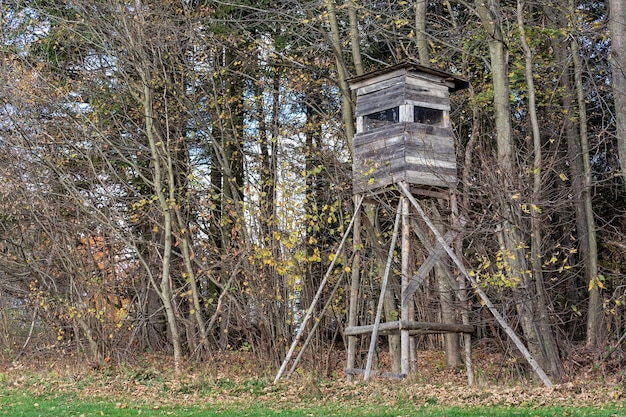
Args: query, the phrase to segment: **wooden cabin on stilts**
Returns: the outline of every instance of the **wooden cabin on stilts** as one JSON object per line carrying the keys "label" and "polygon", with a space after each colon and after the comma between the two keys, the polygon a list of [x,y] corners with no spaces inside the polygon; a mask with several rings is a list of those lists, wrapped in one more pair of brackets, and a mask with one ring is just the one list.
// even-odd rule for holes
{"label": "wooden cabin on stilts", "polygon": [[[455,205],[454,192],[457,181],[456,155],[449,116],[450,108],[450,93],[468,87],[467,82],[450,74],[411,63],[403,63],[348,80],[356,98],[356,120],[357,132],[353,140],[353,181],[355,201],[363,200],[367,204],[383,200],[396,208],[394,226],[373,323],[367,324],[360,323],[365,315],[359,314],[361,279],[359,249],[363,246],[361,208],[353,227],[353,243],[356,256],[352,271],[351,292],[348,323],[345,333],[348,339],[348,354],[346,372],[349,380],[360,374],[367,381],[373,373],[374,355],[379,335],[400,335],[400,372],[375,372],[379,375],[402,378],[416,372],[416,351],[415,336],[432,333],[461,333],[465,338],[466,355],[465,359],[470,383],[474,379],[471,365],[470,336],[473,329],[466,314],[462,324],[452,323],[420,322],[415,320],[413,297],[420,284],[445,252],[442,248],[429,242],[428,233],[420,228],[420,222],[412,220],[419,199],[447,202],[448,206]],[[386,293],[392,279],[391,267],[398,240],[400,248],[400,292],[396,291],[400,309],[398,320],[381,322]],[[358,336],[369,336],[370,342],[364,369],[356,369]],[[416,272],[411,259],[411,246],[420,241],[429,256]],[[452,285],[461,302],[467,300],[462,285]],[[449,245],[459,230],[447,234]],[[459,223],[457,218],[448,223]]]}
{"label": "wooden cabin on stilts", "polygon": [[[552,385],[549,379],[473,277],[465,268],[460,255],[453,249],[463,228],[463,219],[457,215],[455,192],[457,181],[456,155],[449,115],[451,93],[469,87],[467,82],[450,74],[412,63],[402,63],[348,80],[356,98],[356,118],[357,132],[353,140],[353,181],[355,212],[280,368],[273,382],[280,379],[297,348],[319,301],[335,263],[347,243],[347,237],[351,228],[354,257],[351,272],[348,321],[344,334],[348,343],[346,374],[349,381],[361,374],[366,381],[373,375],[405,378],[416,372],[416,337],[429,334],[462,334],[469,385],[473,383],[471,352],[471,335],[473,328],[468,318],[466,282],[485,306],[546,386]],[[458,273],[450,273],[446,278],[459,302],[461,322],[417,321],[414,298],[419,287],[437,263],[444,260],[451,261]],[[375,205],[388,207],[388,223],[393,226],[385,255],[371,250],[368,256],[384,261],[384,268],[363,271],[363,248],[376,246],[385,252],[381,234],[373,234],[369,208]],[[373,369],[377,342],[381,335],[399,337],[399,367],[391,373]],[[389,302],[387,288],[399,280],[390,303],[400,307],[397,317],[382,317],[384,304]],[[417,270],[413,267],[411,253],[418,246],[426,257]],[[309,340],[303,343],[287,375],[292,374]],[[366,298],[363,283],[367,279],[370,292]],[[360,346],[368,348],[366,357],[361,356]],[[367,308],[363,308],[365,298],[369,303]]]}

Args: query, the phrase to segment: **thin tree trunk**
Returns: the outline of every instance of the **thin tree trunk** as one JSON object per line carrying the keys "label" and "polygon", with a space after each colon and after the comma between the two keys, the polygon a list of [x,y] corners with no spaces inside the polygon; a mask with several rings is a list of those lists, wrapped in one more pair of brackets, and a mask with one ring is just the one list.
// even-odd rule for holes
{"label": "thin tree trunk", "polygon": [[161,169],[160,147],[164,146],[163,138],[157,137],[156,130],[153,123],[155,116],[153,109],[153,95],[150,77],[144,72],[141,77],[144,85],[143,98],[146,134],[148,139],[153,167],[153,188],[158,199],[163,219],[163,231],[164,243],[161,260],[161,279],[157,290],[163,304],[172,340],[175,370],[179,374],[182,357],[182,348],[176,320],[175,308],[172,301],[172,296],[170,274],[173,239],[173,225],[172,216],[167,197],[163,188],[163,177]]}
{"label": "thin tree trunk", "polygon": [[[542,239],[541,217],[539,209],[531,209],[532,230],[531,237],[531,261],[537,296],[537,303],[540,329],[539,334],[547,368],[553,378],[560,379],[560,362],[550,323],[542,267],[542,253],[541,249]],[[541,203],[542,179],[542,158],[541,139],[538,119],[537,117],[535,91],[533,77],[533,70],[532,53],[527,41],[523,18],[524,8],[524,0],[518,0],[517,7],[517,21],[520,34],[520,41],[524,52],[525,68],[525,75],[528,92],[528,108],[532,134],[534,159],[533,164],[533,171],[532,207],[540,207]]]}
{"label": "thin tree trunk", "polygon": [[[331,34],[331,41],[333,53],[335,57],[336,67],[342,102],[342,118],[344,125],[346,137],[351,154],[353,153],[352,142],[355,132],[355,125],[352,106],[351,95],[348,83],[348,73],[343,59],[342,46],[339,25],[337,20],[336,11],[334,0],[325,0],[325,5],[327,10]],[[360,54],[358,58],[360,61]]]}
{"label": "thin tree trunk", "polygon": [[[567,159],[571,184],[571,190],[573,197],[571,203],[574,210],[576,230],[578,244],[577,251],[584,266],[584,282],[588,284],[591,280],[588,258],[589,250],[589,240],[586,235],[588,230],[585,204],[583,200],[584,178],[583,157],[577,127],[572,116],[576,114],[574,106],[575,89],[570,70],[572,65],[567,65],[567,69],[560,80],[560,86],[563,91],[561,95],[564,130],[567,141]],[[564,38],[557,38],[552,43],[558,62],[568,63],[570,59],[570,43]],[[567,303],[573,305],[578,305],[581,300],[578,291],[580,284],[573,274],[569,279],[567,287]],[[557,23],[554,27],[567,27],[567,10],[563,10],[554,18]],[[552,8],[545,8],[546,13],[552,12]]]}
{"label": "thin tree trunk", "polygon": [[538,330],[535,320],[536,305],[533,301],[537,295],[528,272],[524,238],[520,230],[520,225],[515,224],[516,219],[520,219],[519,207],[515,205],[511,195],[516,188],[512,178],[517,177],[514,162],[515,152],[513,142],[510,103],[510,93],[508,79],[508,55],[499,18],[501,11],[497,1],[492,1],[489,8],[483,3],[478,3],[476,9],[485,28],[491,35],[489,42],[490,58],[494,96],[494,105],[497,148],[499,167],[503,181],[503,190],[498,193],[500,222],[496,231],[500,246],[510,265],[510,276],[519,278],[519,282],[513,291],[520,323],[530,351],[537,360],[543,362],[544,357]]}
{"label": "thin tree trunk", "polygon": [[[439,295],[441,312],[441,318],[443,323],[455,323],[455,314],[454,297],[449,280],[453,275],[450,271],[445,259],[441,259],[436,263],[434,271],[437,283]],[[428,2],[425,0],[416,0],[415,7],[415,26],[417,47],[420,61],[420,64],[427,67],[430,66],[430,53],[426,36],[426,17]],[[461,361],[459,335],[458,333],[444,333],[443,336],[446,359],[446,366],[453,368],[459,367]],[[439,213],[434,203],[431,208],[437,219],[441,220]],[[441,227],[440,233],[445,234],[444,226],[443,222],[439,221],[437,226]]]}
{"label": "thin tree trunk", "polygon": [[350,38],[353,62],[355,67],[356,75],[359,76],[364,74],[364,70],[361,53],[359,31],[357,10],[356,9],[356,5],[354,0],[347,0],[347,4],[349,17],[350,29]]}
{"label": "thin tree trunk", "polygon": [[[588,256],[589,280],[589,301],[587,315],[587,325],[586,346],[591,349],[596,349],[602,346],[606,335],[603,329],[603,314],[600,288],[602,284],[598,277],[598,254],[595,225],[591,195],[591,176],[590,159],[588,143],[587,124],[585,97],[582,75],[582,67],[579,56],[579,48],[577,42],[574,38],[571,42],[572,60],[574,67],[574,76],[578,107],[578,114],[580,141],[583,161],[583,190],[582,194],[587,224]],[[570,0],[570,10],[574,10],[574,4]]]}
{"label": "thin tree trunk", "polygon": [[611,41],[611,53],[609,57],[611,65],[611,75],[614,103],[614,108],[616,124],[616,134],[621,170],[621,174],[626,187],[626,3],[622,0],[609,0],[609,26]]}
{"label": "thin tree trunk", "polygon": [[[439,294],[442,322],[448,324],[456,324],[455,300],[454,291],[452,285],[453,275],[446,263],[448,257],[444,256],[433,266]],[[444,341],[445,357],[446,366],[450,368],[456,368],[461,364],[460,343],[460,335],[457,333],[444,333],[442,336]],[[434,202],[430,208],[433,219],[441,234],[445,235],[445,227],[440,214]]]}
{"label": "thin tree trunk", "polygon": [[[358,325],[358,308],[359,296],[361,259],[360,254],[362,221],[361,223],[362,209],[361,207],[354,213],[355,219],[353,229],[353,249],[354,253],[352,265],[350,293],[349,300],[349,306],[348,327],[353,327]],[[356,364],[356,336],[348,336],[348,352],[347,369],[354,369]],[[354,380],[354,375],[348,373],[347,378],[349,383]],[[355,207],[357,207],[359,197],[357,194],[353,200]]]}
{"label": "thin tree trunk", "polygon": [[428,67],[430,66],[430,54],[426,34],[426,17],[428,2],[427,0],[415,0],[415,32],[416,44],[420,65]]}
{"label": "thin tree trunk", "polygon": [[[387,336],[388,340],[388,349],[391,366],[391,371],[394,373],[401,373],[401,338],[399,334],[391,334]],[[383,304],[386,323],[387,322],[399,320],[399,313],[396,307],[396,302],[394,292],[394,284],[386,285]],[[385,269],[385,263],[383,258],[381,258],[376,260],[376,276],[383,276]],[[377,234],[381,234],[377,222]]]}

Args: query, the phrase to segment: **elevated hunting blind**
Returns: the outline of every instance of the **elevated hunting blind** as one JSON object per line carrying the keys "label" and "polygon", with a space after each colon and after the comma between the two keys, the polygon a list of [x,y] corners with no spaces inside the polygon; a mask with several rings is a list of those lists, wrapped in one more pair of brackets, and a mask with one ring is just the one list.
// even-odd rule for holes
{"label": "elevated hunting blind", "polygon": [[[374,355],[379,335],[399,338],[400,344],[393,342],[392,373],[376,371],[380,377],[405,378],[415,373],[417,368],[416,337],[428,334],[462,334],[469,385],[473,382],[471,334],[474,330],[468,315],[469,299],[465,280],[470,284],[504,330],[546,385],[551,386],[549,379],[467,269],[453,247],[462,232],[464,221],[457,213],[454,192],[457,180],[455,148],[449,117],[450,106],[449,93],[469,87],[467,82],[450,74],[411,63],[403,63],[350,79],[350,87],[356,94],[356,117],[357,131],[353,141],[353,182],[355,207],[353,216],[325,274],[275,379],[279,381],[291,359],[311,318],[317,313],[316,306],[324,293],[324,288],[352,230],[353,257],[350,270],[349,311],[344,334],[347,338],[347,361],[345,371],[349,381],[361,374],[366,382],[373,373]],[[446,279],[441,281],[459,301],[462,324],[457,323],[455,316],[441,317],[445,322],[418,321],[420,315],[415,308],[416,292],[437,264],[448,256],[463,278],[456,284],[447,262],[442,263],[442,270],[448,271]],[[389,206],[392,201],[398,201],[383,275],[372,274],[372,268],[362,264],[361,252],[368,246],[367,233],[362,236],[363,222],[363,205]],[[399,305],[398,320],[382,319],[384,304],[388,293]],[[356,338],[368,336],[371,340],[364,369],[357,368],[364,360],[357,352],[361,345]],[[416,254],[410,247],[419,243],[427,256],[415,271]],[[304,343],[288,374],[293,374],[309,339]],[[425,210],[414,195],[421,195],[431,209]],[[401,264],[399,278],[395,272],[394,258]],[[451,221],[446,224],[439,212],[447,212]],[[379,288],[377,305],[373,288]],[[376,303],[375,318],[370,309]],[[333,299],[332,294],[321,314]],[[395,251],[399,240],[400,252]],[[377,236],[377,246],[382,243]],[[390,358],[392,346],[389,342]],[[380,198],[366,198],[375,195]]]}
{"label": "elevated hunting blind", "polygon": [[353,141],[354,154],[353,161],[353,181],[355,194],[376,190],[401,181],[421,187],[447,187],[456,182],[456,157],[449,117],[450,106],[449,93],[466,88],[469,83],[448,73],[410,63],[403,63],[350,79],[350,88],[356,92],[356,134]]}

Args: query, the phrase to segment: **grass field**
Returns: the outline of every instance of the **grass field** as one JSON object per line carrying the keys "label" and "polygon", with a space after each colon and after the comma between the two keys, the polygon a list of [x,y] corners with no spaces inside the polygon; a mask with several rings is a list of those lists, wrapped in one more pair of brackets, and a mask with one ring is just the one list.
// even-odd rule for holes
{"label": "grass field", "polygon": [[204,405],[198,404],[190,405],[153,406],[144,403],[131,401],[115,402],[116,399],[88,399],[67,395],[54,395],[38,397],[16,393],[6,394],[0,395],[0,416],[22,416],[26,417],[45,416],[83,417],[94,416],[230,416],[247,416],[251,417],[272,416],[290,417],[331,416],[349,416],[359,417],[376,416],[387,417],[412,416],[435,417],[521,416],[542,417],[565,416],[574,417],[593,416],[604,417],[623,416],[624,409],[613,406],[602,409],[586,408],[546,407],[533,408],[529,407],[472,407],[468,408],[450,407],[398,405],[394,406],[382,405],[378,406],[370,405],[365,407],[343,406],[339,404],[326,404],[322,401],[311,401],[311,405],[302,404],[296,408],[280,406],[272,407],[265,403],[255,404]]}

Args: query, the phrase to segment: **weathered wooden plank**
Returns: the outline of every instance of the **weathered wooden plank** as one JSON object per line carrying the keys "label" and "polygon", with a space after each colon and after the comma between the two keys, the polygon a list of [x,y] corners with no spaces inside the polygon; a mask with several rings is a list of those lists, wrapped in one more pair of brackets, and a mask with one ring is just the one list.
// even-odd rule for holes
{"label": "weathered wooden plank", "polygon": [[371,91],[370,89],[376,89],[378,84],[382,84],[396,79],[402,82],[406,82],[407,69],[399,69],[397,70],[390,71],[384,74],[376,75],[369,78],[358,81],[354,80],[351,80],[350,85],[351,89],[357,91],[357,94],[362,91],[364,92]]}
{"label": "weathered wooden plank", "polygon": [[363,162],[353,164],[354,174],[354,181],[359,182],[362,177],[361,182],[368,182],[372,177],[375,180],[385,177],[393,176],[398,179],[405,179],[411,184],[420,184],[420,179],[429,180],[426,184],[431,185],[432,179],[439,178],[445,183],[452,182],[456,182],[457,169],[454,161],[433,160],[414,158],[408,160],[400,158],[388,159],[382,163],[371,159],[361,161]]}
{"label": "weathered wooden plank", "polygon": [[403,138],[396,138],[392,140],[385,140],[378,142],[374,142],[364,147],[359,148],[359,152],[355,152],[355,158],[366,160],[369,159],[382,162],[383,160],[400,158],[404,158],[406,153],[406,147],[407,145]]}
{"label": "weathered wooden plank", "polygon": [[435,173],[430,172],[428,173],[423,172],[418,174],[412,171],[408,171],[405,175],[405,181],[409,184],[437,187],[451,188],[456,184],[458,180],[456,172],[442,172],[442,171]]}
{"label": "weathered wooden plank", "polygon": [[370,94],[383,89],[390,88],[398,84],[406,85],[406,73],[401,73],[399,72],[390,74],[385,80],[381,79],[378,81],[372,82],[367,85],[360,87],[356,89],[356,93],[357,97],[360,96]]}
{"label": "weathered wooden plank", "polygon": [[406,90],[406,84],[399,82],[389,85],[383,89],[378,89],[375,91],[370,92],[366,94],[358,94],[356,98],[357,106],[365,105],[366,106],[373,101],[377,101],[382,98],[389,97],[394,95],[398,95],[402,98],[404,97]]}
{"label": "weathered wooden plank", "polygon": [[452,162],[456,161],[454,146],[446,143],[442,141],[429,144],[419,143],[408,143],[400,138],[395,137],[389,140],[383,140],[371,143],[366,146],[362,146],[357,150],[355,150],[354,157],[355,163],[364,160],[372,160],[376,162],[384,163],[386,159],[405,158],[423,158],[436,161],[439,160]]}
{"label": "weathered wooden plank", "polygon": [[426,91],[430,92],[435,96],[441,97],[445,97],[449,96],[449,90],[446,84],[438,80],[428,80],[422,77],[407,76],[405,80],[408,89],[412,89],[415,91]]}
{"label": "weathered wooden plank", "polygon": [[448,112],[450,111],[450,105],[448,104],[442,103],[438,104],[431,101],[422,101],[406,99],[404,103],[405,104],[416,106],[436,109]]}
{"label": "weathered wooden plank", "polygon": [[437,158],[432,158],[425,156],[418,156],[407,156],[404,161],[405,166],[407,171],[415,171],[419,172],[424,169],[431,170],[435,172],[448,169],[452,170],[456,170],[456,162],[454,161]]}
{"label": "weathered wooden plank", "polygon": [[451,131],[449,127],[436,126],[418,123],[406,123],[405,131],[409,134],[411,138],[419,138],[423,135],[430,135],[439,137],[443,137],[452,138],[453,136]]}
{"label": "weathered wooden plank", "polygon": [[362,132],[355,135],[353,139],[353,144],[355,148],[359,147],[369,142],[392,137],[397,136],[403,135],[408,129],[405,122],[401,122],[399,123],[391,124],[383,128],[377,129],[373,131]]}
{"label": "weathered wooden plank", "polygon": [[[472,333],[474,330],[474,326],[452,323],[438,323],[428,322],[406,321],[393,321],[391,322],[380,323],[378,329],[380,333],[387,332],[386,334],[390,334],[399,332],[402,330],[411,330],[424,331],[432,333]],[[367,325],[363,326],[359,326],[347,327],[345,330],[345,336],[353,336],[372,333],[374,325]]]}
{"label": "weathered wooden plank", "polygon": [[405,94],[403,86],[395,87],[365,96],[357,97],[355,114],[357,117],[364,116],[388,109],[398,107],[404,103],[404,98]]}
{"label": "weathered wooden plank", "polygon": [[406,79],[406,82],[421,85],[427,85],[433,88],[442,87],[449,91],[449,87],[447,82],[438,75],[423,73],[425,72],[408,72]]}
{"label": "weathered wooden plank", "polygon": [[440,153],[445,154],[449,152],[454,152],[455,149],[453,137],[449,137],[434,135],[423,135],[419,137],[413,136],[406,137],[405,142],[407,148],[412,154],[433,153]]}
{"label": "weathered wooden plank", "polygon": [[[435,158],[426,155],[404,156],[400,150],[395,154],[383,153],[381,150],[381,153],[372,153],[372,157],[361,158],[353,163],[353,167],[358,168],[365,168],[367,171],[361,169],[354,174],[362,174],[369,171],[400,172],[397,170],[414,171],[419,172],[423,171],[436,172],[443,170],[447,170],[456,171],[456,163],[453,159]],[[376,159],[382,155],[385,159]]]}
{"label": "weathered wooden plank", "polygon": [[[375,371],[371,371],[371,375],[380,377],[384,378],[399,379],[403,379],[407,377],[407,374],[387,372]],[[365,369],[346,368],[345,367],[344,372],[349,375],[365,375]]]}
{"label": "weathered wooden plank", "polygon": [[[430,173],[423,173],[417,177],[409,173],[404,173],[404,176],[399,175],[395,176],[391,175],[378,178],[373,178],[369,181],[362,180],[353,182],[353,193],[356,194],[367,192],[375,192],[378,190],[383,190],[400,181],[404,181],[410,184],[437,188],[444,189],[453,187],[457,180],[456,175],[451,175],[447,177]],[[447,194],[441,192],[432,194],[419,192],[415,194],[435,196],[438,198],[446,198]]]}
{"label": "weathered wooden plank", "polygon": [[450,152],[436,152],[432,150],[427,150],[420,153],[414,153],[408,152],[405,144],[400,143],[394,146],[373,150],[369,152],[355,156],[353,166],[356,168],[366,168],[366,170],[360,169],[354,172],[355,175],[361,175],[365,172],[384,170],[388,171],[393,167],[408,170],[414,170],[418,171],[447,169],[456,170],[456,162],[454,154]]}
{"label": "weathered wooden plank", "polygon": [[[404,97],[405,103],[408,103],[410,101],[420,106],[437,108],[443,110],[449,110],[450,105],[450,101],[448,97],[439,97],[430,95],[431,92],[415,91],[410,91],[405,90]],[[434,104],[437,107],[433,107]]]}
{"label": "weathered wooden plank", "polygon": [[424,172],[417,174],[413,172],[402,172],[397,174],[392,174],[368,177],[361,180],[355,180],[353,183],[353,192],[356,194],[383,189],[396,183],[402,181],[415,185],[442,188],[452,188],[457,181],[456,174],[444,175],[440,173],[435,174],[428,172]]}
{"label": "weathered wooden plank", "polygon": [[376,141],[373,141],[365,145],[361,144],[354,152],[354,159],[367,159],[381,157],[392,157],[396,155],[398,151],[404,152],[407,157],[417,156],[418,157],[424,157],[436,160],[445,160],[456,161],[454,145],[450,138],[432,137],[432,140],[419,140],[409,141],[401,135],[389,138],[382,138]]}
{"label": "weathered wooden plank", "polygon": [[357,115],[368,114],[366,109],[378,106],[383,106],[386,108],[394,107],[390,103],[399,103],[403,105],[406,93],[406,88],[404,84],[399,84],[386,89],[381,90],[365,95],[361,95],[356,97]]}
{"label": "weathered wooden plank", "polygon": [[449,149],[444,147],[433,147],[429,149],[420,149],[420,152],[414,152],[409,144],[405,144],[406,154],[404,158],[407,164],[415,163],[438,167],[449,167],[456,168],[456,158],[453,149]]}
{"label": "weathered wooden plank", "polygon": [[[360,132],[354,136],[353,143],[356,148],[375,140],[390,138],[404,134],[408,134],[407,140],[415,142],[420,139],[426,143],[429,139],[437,140],[435,137],[447,138],[452,139],[452,133],[449,128],[445,127],[407,122],[400,122],[387,125],[383,128],[379,128],[372,131]],[[433,135],[433,139],[428,137]]]}

